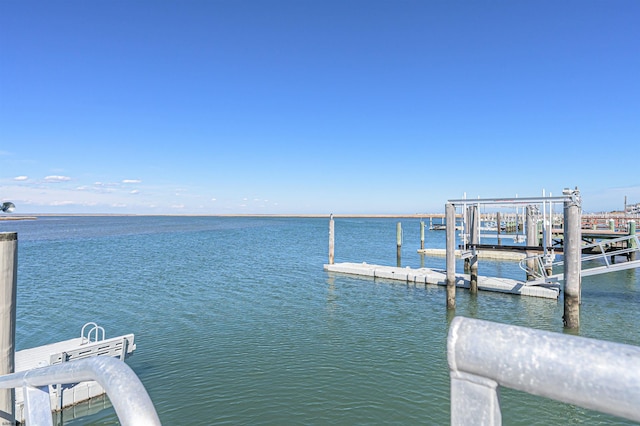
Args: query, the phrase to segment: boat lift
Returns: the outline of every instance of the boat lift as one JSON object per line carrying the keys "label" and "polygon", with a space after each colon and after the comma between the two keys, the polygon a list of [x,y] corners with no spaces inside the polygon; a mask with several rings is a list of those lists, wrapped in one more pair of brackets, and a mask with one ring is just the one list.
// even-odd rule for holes
{"label": "boat lift", "polygon": [[[581,256],[581,276],[589,276],[629,269],[640,268],[640,238],[635,234],[581,246],[583,250],[590,250],[595,253],[586,255]],[[526,283],[526,285],[539,285],[557,282],[564,279],[564,273],[554,273],[548,271],[558,270],[564,266],[564,260],[553,262],[547,264],[543,262],[542,256],[533,256],[521,260],[519,265],[522,270],[537,278]],[[626,257],[628,260],[616,263],[612,260],[617,256]],[[536,267],[532,268],[528,265],[527,261],[532,259],[533,259]]]}
{"label": "boat lift", "polygon": [[[466,198],[448,201],[462,208],[462,219],[457,227],[460,231],[462,258],[467,259],[476,255],[481,246],[480,238],[511,238],[520,243],[524,234],[524,225],[522,235],[517,231],[511,234],[480,233],[483,228],[479,226],[479,221],[476,217],[481,206],[489,205],[509,208],[516,207],[516,219],[518,206],[531,206],[534,214],[527,219],[542,223],[542,247],[535,247],[529,242],[524,246],[504,246],[504,248],[511,248],[526,251],[528,248],[542,250],[542,254],[530,255],[520,261],[520,267],[531,279],[524,285],[553,285],[564,279],[564,273],[556,273],[552,271],[563,270],[564,260],[557,261],[552,241],[554,218],[554,205],[565,203],[570,192],[564,191],[562,197],[545,196],[543,191],[542,197],[481,199],[475,200]],[[588,276],[629,269],[640,268],[640,241],[636,233],[581,246],[581,251],[590,253],[581,255],[580,276]],[[614,257],[623,257],[628,260],[616,263]]]}
{"label": "boat lift", "polygon": [[[561,204],[567,200],[567,194],[559,197],[545,196],[544,189],[542,197],[504,198],[479,199],[475,200],[466,198],[448,201],[451,203],[462,208],[462,222],[455,228],[460,230],[461,248],[462,258],[468,258],[475,255],[482,238],[508,238],[517,242],[527,241],[524,232],[526,221],[522,224],[523,233],[516,232],[519,225],[518,218],[518,207],[522,207],[523,212],[528,205],[533,208],[536,224],[542,221],[542,249],[543,253],[541,257],[545,266],[550,267],[555,259],[555,254],[552,243],[552,234],[554,205]],[[478,217],[478,223],[474,225],[475,218],[481,207],[486,205],[501,207],[516,208],[516,230],[515,234],[485,233],[479,231],[491,230],[480,226]],[[501,224],[496,222],[496,231],[499,231]],[[522,246],[514,246],[519,248]]]}

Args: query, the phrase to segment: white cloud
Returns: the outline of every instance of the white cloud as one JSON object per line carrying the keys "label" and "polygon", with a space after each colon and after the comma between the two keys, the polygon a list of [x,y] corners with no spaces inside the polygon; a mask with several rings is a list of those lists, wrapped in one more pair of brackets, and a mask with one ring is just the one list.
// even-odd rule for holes
{"label": "white cloud", "polygon": [[185,205],[183,204],[175,204],[177,205],[172,205],[171,208],[176,209],[184,209]]}
{"label": "white cloud", "polygon": [[96,182],[95,181],[94,186],[101,187],[116,187],[120,185],[118,183],[106,182]]}
{"label": "white cloud", "polygon": [[139,192],[139,190],[134,190],[130,191],[130,194],[138,194]]}
{"label": "white cloud", "polygon": [[71,180],[71,178],[67,176],[55,175],[45,176],[45,181],[52,182],[63,182]]}
{"label": "white cloud", "polygon": [[127,184],[132,184],[141,183],[142,181],[138,179],[126,179],[122,180],[122,183]]}
{"label": "white cloud", "polygon": [[216,198],[212,198],[211,201],[215,201],[214,202],[218,200]]}
{"label": "white cloud", "polygon": [[13,180],[18,181],[24,181],[28,180],[28,176],[17,176],[16,178],[15,176]]}

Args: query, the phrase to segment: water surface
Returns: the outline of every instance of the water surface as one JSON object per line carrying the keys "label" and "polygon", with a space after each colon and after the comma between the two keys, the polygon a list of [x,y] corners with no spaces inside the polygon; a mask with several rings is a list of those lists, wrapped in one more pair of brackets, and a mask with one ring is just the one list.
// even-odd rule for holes
{"label": "water surface", "polygon": [[[108,337],[134,332],[137,345],[136,354],[127,361],[144,383],[164,424],[281,424],[449,424],[449,379],[446,358],[446,339],[450,317],[445,310],[445,288],[430,286],[415,287],[393,281],[361,279],[322,271],[328,256],[328,218],[134,217],[43,217],[33,221],[0,221],[0,231],[18,231],[19,247],[17,345],[19,350],[77,336],[83,324],[92,320],[105,327]],[[640,346],[640,271],[632,270],[584,278],[580,335]],[[396,222],[402,221],[404,232],[402,266],[444,268],[446,259],[419,257],[420,221],[413,219],[337,219],[335,247],[336,262],[362,262],[396,265]],[[473,296],[459,289],[455,314],[553,331],[562,332],[562,302],[486,292]],[[504,425],[633,424],[619,419],[513,391],[502,390]],[[522,278],[524,274],[514,262],[480,261],[479,274]],[[77,420],[65,413],[65,424],[118,424],[114,411],[109,408]],[[426,231],[426,246],[444,248],[444,231]]]}

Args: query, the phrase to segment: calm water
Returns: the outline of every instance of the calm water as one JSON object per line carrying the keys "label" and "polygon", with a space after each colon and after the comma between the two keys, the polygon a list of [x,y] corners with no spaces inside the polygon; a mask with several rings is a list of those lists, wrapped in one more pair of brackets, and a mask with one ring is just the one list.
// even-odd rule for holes
{"label": "calm water", "polygon": [[[360,279],[323,272],[328,250],[328,219],[281,218],[146,217],[44,217],[34,221],[1,221],[0,231],[18,231],[19,246],[17,347],[23,349],[77,336],[83,324],[92,320],[106,328],[107,337],[134,332],[138,349],[128,361],[147,388],[164,425],[257,424],[267,425],[439,424],[449,424],[449,381],[446,355],[447,318],[444,287],[413,287],[388,281]],[[640,271],[634,270],[584,278],[580,335],[640,345]],[[481,292],[476,298],[459,289],[456,314],[562,332],[562,302]],[[336,219],[336,260],[396,265],[395,231],[397,219]],[[504,389],[502,396],[504,425],[631,424],[609,416]],[[419,257],[419,220],[402,219],[404,231],[403,266],[444,268],[445,259]],[[523,276],[516,263],[480,261],[481,275]],[[112,408],[73,421],[67,412],[65,424],[119,424]],[[444,247],[444,231],[427,231],[427,247]]]}

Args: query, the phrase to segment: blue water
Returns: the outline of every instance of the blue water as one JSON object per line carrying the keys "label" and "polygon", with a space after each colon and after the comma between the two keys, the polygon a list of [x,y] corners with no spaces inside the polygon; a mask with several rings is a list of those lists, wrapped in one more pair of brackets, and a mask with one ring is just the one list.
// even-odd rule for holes
{"label": "blue water", "polygon": [[[138,350],[127,362],[139,376],[151,396],[163,424],[269,424],[449,424],[449,379],[446,358],[446,337],[451,316],[445,310],[445,291],[441,286],[414,287],[390,281],[361,279],[323,272],[328,255],[328,219],[321,218],[133,217],[42,217],[32,221],[0,221],[0,232],[17,230],[19,243],[17,350],[77,336],[84,322],[95,321],[106,329],[108,337],[134,332]],[[584,278],[580,335],[640,346],[640,271],[634,270]],[[336,262],[361,262],[396,265],[396,222],[402,221],[404,231],[402,266],[445,268],[445,258],[425,258],[416,253],[421,241],[418,219],[337,219],[335,247]],[[456,314],[562,332],[562,301],[481,292],[476,297],[458,290]],[[501,391],[504,425],[633,424],[613,417],[509,390]],[[480,261],[479,274],[524,278],[515,262]],[[109,408],[74,421],[68,414],[64,424],[118,425],[116,414]],[[426,231],[426,246],[444,248],[444,231]]]}

